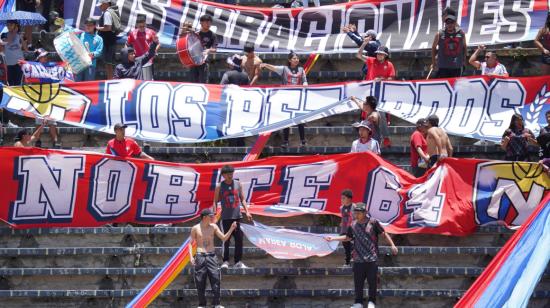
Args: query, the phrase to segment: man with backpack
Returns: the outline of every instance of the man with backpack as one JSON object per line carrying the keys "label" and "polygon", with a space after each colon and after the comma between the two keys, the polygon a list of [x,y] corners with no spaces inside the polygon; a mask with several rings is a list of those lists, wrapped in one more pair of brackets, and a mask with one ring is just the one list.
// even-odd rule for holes
{"label": "man with backpack", "polygon": [[102,37],[104,45],[103,55],[103,59],[105,63],[106,79],[108,80],[113,78],[113,67],[115,64],[115,57],[117,36],[121,29],[120,17],[117,9],[111,5],[111,0],[99,0],[97,5],[102,12],[97,29],[100,36]]}

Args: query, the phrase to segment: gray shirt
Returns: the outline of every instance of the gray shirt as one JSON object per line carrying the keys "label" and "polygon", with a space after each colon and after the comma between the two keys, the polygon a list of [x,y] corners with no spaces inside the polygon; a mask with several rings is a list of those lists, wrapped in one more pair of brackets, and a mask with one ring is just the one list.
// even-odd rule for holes
{"label": "gray shirt", "polygon": [[240,197],[241,185],[239,181],[233,180],[231,184],[228,184],[223,181],[219,184],[220,189],[219,191],[218,200],[220,200],[221,206],[221,220],[236,219],[242,219],[241,208],[241,202]]}
{"label": "gray shirt", "polygon": [[21,36],[17,33],[14,38],[12,42],[8,42],[7,38],[9,34],[3,35],[3,38],[6,43],[4,47],[4,52],[6,61],[6,65],[17,65],[19,60],[25,59],[24,57],[22,49]]}
{"label": "gray shirt", "polygon": [[305,72],[303,67],[297,67],[293,69],[287,66],[275,66],[275,72],[281,76],[281,83],[284,85],[302,85],[307,84],[307,80]]}

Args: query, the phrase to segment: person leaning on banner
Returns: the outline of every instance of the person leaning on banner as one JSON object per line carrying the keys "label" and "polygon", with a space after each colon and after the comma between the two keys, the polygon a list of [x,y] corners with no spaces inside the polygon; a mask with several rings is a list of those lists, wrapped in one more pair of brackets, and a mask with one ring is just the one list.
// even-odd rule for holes
{"label": "person leaning on banner", "polygon": [[427,150],[429,157],[428,168],[435,166],[438,161],[447,157],[452,157],[453,153],[453,148],[450,140],[447,134],[443,129],[439,127],[439,119],[437,115],[433,114],[427,118],[427,125],[428,129],[426,134]]}
{"label": "person leaning on banner", "polygon": [[[340,208],[341,217],[340,230],[340,235],[346,235],[348,228],[353,224],[353,208],[354,204],[352,202],[353,194],[350,189],[346,189],[341,192],[341,200],[342,204]],[[351,254],[353,246],[352,241],[343,241],[342,243],[345,253],[345,260],[344,267],[350,267],[351,258]]]}
{"label": "person leaning on banner", "polygon": [[262,60],[257,56],[256,56],[254,51],[255,49],[253,43],[246,43],[243,49],[244,55],[241,59],[242,61],[242,66],[243,70],[247,73],[250,81],[248,85],[255,85],[260,77],[261,70],[260,65],[262,64]]}
{"label": "person leaning on banner", "polygon": [[135,158],[141,158],[151,160],[155,160],[150,156],[142,151],[141,147],[137,144],[135,140],[125,136],[125,130],[128,126],[121,123],[118,123],[114,125],[115,138],[108,141],[106,150],[106,154],[110,154],[116,156],[124,158],[134,157]]}
{"label": "person leaning on banner", "polygon": [[[352,24],[343,27],[342,31],[347,34],[349,38],[353,40],[359,48],[366,39],[368,42],[364,49],[364,51],[368,57],[376,57],[376,52],[381,45],[380,41],[376,39],[377,35],[376,31],[372,29],[369,30],[361,36],[357,31],[356,25]],[[361,70],[364,76],[366,76],[368,69],[367,65],[363,63],[363,66]]]}
{"label": "person leaning on banner", "polygon": [[[307,86],[308,84],[305,70],[300,64],[300,60],[298,56],[295,52],[290,52],[287,58],[287,66],[276,66],[265,63],[263,63],[259,66],[263,69],[265,68],[276,73],[281,76],[281,85],[300,85]],[[303,146],[307,146],[307,142],[305,138],[305,131],[304,124],[298,124],[298,128],[302,147]],[[283,142],[282,147],[285,148],[289,146],[289,136],[290,128],[285,128],[283,131]]]}
{"label": "person leaning on banner", "polygon": [[95,80],[96,71],[97,59],[100,58],[103,52],[103,38],[96,33],[96,20],[91,18],[87,18],[85,22],[85,31],[78,35],[79,38],[86,48],[87,49],[92,60],[92,65],[86,69],[75,76],[76,81],[91,81]]}
{"label": "person leaning on banner", "polygon": [[14,146],[15,147],[30,147],[32,142],[34,142],[39,139],[44,126],[43,124],[36,128],[35,132],[31,135],[27,129],[23,129],[19,131],[18,132],[14,140],[15,141]]}
{"label": "person leaning on banner", "polygon": [[155,57],[157,48],[156,48],[159,43],[158,37],[155,36],[153,39],[153,43],[149,46],[149,51],[145,54],[140,57],[136,57],[135,50],[131,47],[126,47],[122,49],[121,54],[121,63],[116,66],[114,75],[114,79],[120,79],[127,78],[139,80],[144,80],[143,66],[148,64],[149,60]]}
{"label": "person leaning on banner", "polygon": [[534,135],[532,131],[525,127],[523,117],[518,114],[514,114],[511,119],[509,127],[503,134],[501,142],[501,148],[506,152],[505,156],[505,160],[510,161],[530,161],[528,148],[529,144],[538,145]]}
{"label": "person leaning on banner", "polygon": [[351,307],[363,307],[364,284],[366,278],[368,285],[368,308],[375,308],[377,290],[378,256],[379,252],[378,241],[379,236],[383,235],[386,240],[390,245],[392,254],[397,256],[398,250],[390,237],[378,221],[366,213],[366,206],[363,202],[355,204],[353,209],[355,220],[350,227],[347,228],[346,235],[336,236],[337,237],[328,236],[324,238],[328,241],[354,241],[353,250],[353,271],[355,295],[355,304]]}
{"label": "person leaning on banner", "polygon": [[[221,175],[223,179],[216,187],[214,194],[213,208],[216,212],[218,201],[221,205],[221,218],[222,230],[229,230],[232,224],[236,222],[237,226],[232,233],[235,243],[235,250],[234,254],[235,268],[248,268],[241,261],[243,249],[243,233],[240,227],[240,221],[242,217],[241,210],[241,205],[244,209],[248,220],[252,220],[252,216],[249,212],[248,206],[244,197],[241,184],[238,180],[233,179],[234,169],[231,165],[224,165],[221,170]],[[222,268],[229,268],[229,254],[230,238],[224,241],[223,256],[223,261]]]}
{"label": "person leaning on banner", "polygon": [[446,14],[445,27],[437,32],[434,38],[431,51],[432,59],[431,70],[437,70],[437,78],[444,78],[461,77],[463,67],[466,61],[467,51],[466,37],[464,31],[456,24],[456,15]]}
{"label": "person leaning on banner", "polygon": [[[129,33],[127,38],[126,47],[132,46],[134,48],[136,57],[140,57],[148,52],[150,48],[149,48],[157,34],[155,31],[146,27],[146,15],[139,14],[136,19],[136,28]],[[153,75],[154,71],[153,64],[153,59],[150,59],[143,67],[143,80],[153,80]],[[158,43],[155,52],[158,52],[160,45]]]}
{"label": "person leaning on banner", "polygon": [[[190,82],[207,84],[209,81],[209,72],[208,57],[211,53],[215,53],[217,49],[218,41],[216,34],[210,30],[212,23],[212,17],[207,14],[200,16],[200,30],[196,33],[199,37],[203,48],[203,56],[205,60],[203,64],[199,66],[195,66],[190,69],[191,76],[190,78]],[[193,30],[188,24],[184,24],[184,26],[180,32],[180,36],[188,33]]]}
{"label": "person leaning on banner", "polygon": [[237,55],[233,55],[227,59],[227,63],[230,67],[230,70],[226,71],[222,77],[220,84],[223,85],[229,84],[238,85],[248,85],[249,81],[248,75],[242,71],[241,66],[241,57]]}
{"label": "person leaning on banner", "polygon": [[353,141],[351,148],[351,153],[358,152],[371,152],[380,155],[380,147],[378,141],[372,138],[372,125],[367,119],[359,123],[355,123],[351,126],[358,128],[359,138]]}
{"label": "person leaning on banner", "polygon": [[507,71],[505,66],[498,61],[496,53],[489,51],[485,53],[485,60],[487,61],[481,62],[477,60],[477,59],[480,52],[486,49],[484,45],[479,45],[475,52],[471,56],[468,62],[478,70],[481,70],[481,75],[493,76],[497,76],[508,77],[509,75]]}
{"label": "person leaning on banner", "polygon": [[102,13],[98,23],[97,29],[103,40],[104,45],[103,56],[103,60],[105,64],[106,78],[108,80],[113,79],[113,67],[115,64],[116,42],[117,38],[115,19],[120,20],[117,14],[116,7],[111,7],[111,0],[98,0],[97,5],[100,9]]}
{"label": "person leaning on banner", "polygon": [[[206,290],[206,280],[209,279],[212,291],[214,296],[212,304],[216,307],[220,307],[220,293],[221,275],[218,260],[215,253],[214,238],[215,236],[225,242],[230,238],[231,234],[237,227],[237,223],[233,222],[227,232],[223,234],[215,223],[215,213],[209,209],[204,209],[200,215],[201,219],[200,223],[192,227],[191,232],[191,241],[189,244],[189,252],[190,262],[194,268],[193,273],[199,299],[199,307],[206,307],[207,303],[205,294]],[[193,244],[196,243],[196,254],[193,258]]]}
{"label": "person leaning on banner", "polygon": [[416,127],[415,131],[411,134],[410,139],[410,161],[413,175],[417,178],[423,176],[427,169],[427,166],[429,162],[429,156],[427,153],[427,146],[426,137],[428,126],[426,119],[421,118],[416,121]]}
{"label": "person leaning on banner", "polygon": [[375,51],[376,57],[370,57],[363,54],[364,49],[371,40],[367,38],[363,42],[358,51],[356,57],[364,62],[367,67],[367,72],[365,76],[365,80],[372,80],[376,81],[387,80],[391,80],[395,79],[396,75],[395,69],[393,65],[389,60],[389,50],[386,46],[381,46]]}

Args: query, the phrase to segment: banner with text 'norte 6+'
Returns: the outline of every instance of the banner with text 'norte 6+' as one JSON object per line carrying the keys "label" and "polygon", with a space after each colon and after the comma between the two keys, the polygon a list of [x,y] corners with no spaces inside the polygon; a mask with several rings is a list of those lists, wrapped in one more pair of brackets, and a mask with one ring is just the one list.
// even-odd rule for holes
{"label": "banner with text 'norte 6+'", "polygon": [[[550,179],[537,164],[449,158],[422,178],[418,179],[371,153],[349,153],[334,155],[275,157],[248,162],[231,162],[235,169],[234,178],[241,182],[245,199],[254,214],[276,217],[285,217],[307,214],[340,214],[341,190],[350,189],[354,192],[353,202],[365,202],[371,215],[380,220],[391,233],[431,233],[453,235],[464,235],[474,232],[479,225],[495,223],[520,226],[549,191]],[[215,187],[222,180],[220,170],[225,163],[183,164],[135,159],[124,160],[113,156],[73,151],[47,150],[32,148],[0,148],[0,179],[3,189],[0,195],[0,219],[15,228],[48,227],[92,227],[114,222],[129,222],[145,224],[181,222],[197,217],[202,209],[212,207]]]}
{"label": "banner with text 'norte 6+'", "polygon": [[[114,2],[118,7],[124,32],[128,32],[134,27],[137,14],[147,14],[147,25],[161,34],[161,42],[168,46],[175,46],[179,29],[184,22],[191,22],[197,31],[199,27],[199,17],[204,14],[210,14],[213,18],[212,30],[216,33],[220,41],[218,50],[230,52],[241,51],[245,43],[254,43],[256,51],[285,53],[291,50],[301,53],[329,53],[356,52],[358,46],[340,30],[344,25],[355,24],[361,34],[372,28],[379,33],[378,38],[392,50],[413,50],[429,48],[438,29],[444,28],[441,16],[443,8],[448,5],[457,11],[457,22],[465,31],[468,45],[493,44],[533,40],[538,30],[543,26],[548,10],[548,0],[501,1],[493,0],[456,0],[448,1],[426,0],[362,0],[305,9],[277,9],[227,5],[204,1],[186,0],[159,1],[155,0],[118,0]],[[82,28],[87,17],[99,18],[101,12],[95,5],[98,0],[65,0],[64,16],[75,26]]]}
{"label": "banner with text 'norte 6+'", "polygon": [[352,95],[362,98],[371,95],[378,97],[378,108],[413,123],[419,118],[434,114],[439,115],[441,127],[451,134],[488,140],[499,141],[507,128],[514,113],[521,113],[525,119],[527,127],[537,133],[540,127],[546,126],[545,112],[550,110],[550,79],[546,77],[502,78],[478,77],[469,78],[379,82],[365,81],[282,87],[278,86],[252,87],[227,86],[155,81],[115,80],[60,84],[40,84],[4,88],[4,95],[0,107],[28,116],[49,117],[65,123],[104,132],[112,132],[113,125],[119,122],[128,124],[127,135],[137,139],[170,143],[193,143],[220,139],[250,136],[272,131],[358,109],[349,99]]}

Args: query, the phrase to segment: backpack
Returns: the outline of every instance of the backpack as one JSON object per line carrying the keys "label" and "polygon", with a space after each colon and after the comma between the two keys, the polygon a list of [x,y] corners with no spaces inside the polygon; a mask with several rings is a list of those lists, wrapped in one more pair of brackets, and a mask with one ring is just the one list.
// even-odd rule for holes
{"label": "backpack", "polygon": [[122,32],[121,19],[117,8],[115,7],[110,7],[106,10],[111,14],[112,22],[111,30],[117,35]]}

